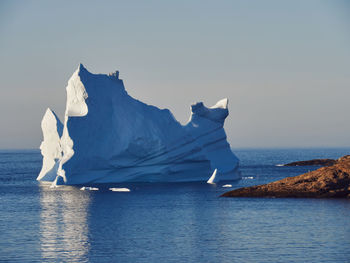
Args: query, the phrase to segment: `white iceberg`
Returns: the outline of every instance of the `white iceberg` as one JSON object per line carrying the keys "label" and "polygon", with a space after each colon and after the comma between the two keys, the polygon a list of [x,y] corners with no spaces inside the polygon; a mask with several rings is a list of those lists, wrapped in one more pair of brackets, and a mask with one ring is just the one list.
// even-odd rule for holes
{"label": "white iceberg", "polygon": [[108,189],[114,192],[130,192],[130,189],[126,188],[110,188]]}
{"label": "white iceberg", "polygon": [[215,178],[216,178],[217,170],[216,168],[213,173],[209,179],[208,179],[207,183],[210,184],[214,184]]}
{"label": "white iceberg", "polygon": [[92,187],[87,187],[83,186],[85,187],[81,187],[80,190],[87,191],[98,191],[99,189],[100,188]]}
{"label": "white iceberg", "polygon": [[42,120],[43,140],[40,148],[43,156],[43,165],[37,180],[52,182],[55,185],[90,185],[127,182],[177,182],[206,181],[216,168],[215,181],[240,179],[238,168],[238,160],[231,150],[223,127],[225,119],[228,115],[228,99],[220,100],[217,104],[209,108],[205,107],[202,102],[192,105],[191,117],[186,125],[182,125],[176,120],[168,109],[161,109],[141,102],[128,95],[118,72],[107,75],[90,73],[81,64],[69,80],[66,88],[67,100],[63,126],[53,111],[47,110]]}

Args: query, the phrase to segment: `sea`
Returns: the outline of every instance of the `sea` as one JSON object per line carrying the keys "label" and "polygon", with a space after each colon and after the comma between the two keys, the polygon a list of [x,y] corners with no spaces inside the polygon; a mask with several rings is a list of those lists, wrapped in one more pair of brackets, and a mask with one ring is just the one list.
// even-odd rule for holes
{"label": "sea", "polygon": [[[233,149],[240,160],[242,180],[211,185],[204,183],[143,184],[129,185],[131,192],[93,191],[83,191],[75,187],[52,188],[35,180],[41,168],[42,159],[39,150],[0,150],[0,262],[145,262],[149,263],[168,262],[340,262],[350,262],[350,200],[342,199],[264,198],[224,198],[219,196],[225,192],[236,188],[261,184],[304,173],[319,168],[315,166],[295,167],[285,167],[277,165],[294,161],[318,158],[337,158],[350,153],[350,148],[314,149]],[[231,188],[221,187],[225,184],[232,184]]]}

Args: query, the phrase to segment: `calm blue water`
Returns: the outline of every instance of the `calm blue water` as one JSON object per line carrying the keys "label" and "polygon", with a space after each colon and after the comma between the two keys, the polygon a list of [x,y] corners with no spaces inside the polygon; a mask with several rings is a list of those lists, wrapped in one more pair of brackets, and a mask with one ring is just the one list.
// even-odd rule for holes
{"label": "calm blue water", "polygon": [[[131,186],[131,193],[81,191],[73,187],[67,187],[52,189],[38,183],[35,179],[41,167],[41,157],[39,151],[0,151],[0,261],[8,262],[195,262],[350,262],[350,200],[285,199],[219,198],[219,195],[228,190],[220,184],[214,186],[203,183],[169,184],[143,184]],[[350,153],[350,149],[316,149],[258,150],[234,150],[241,161],[241,169],[244,179],[233,184],[234,188],[264,183],[306,172],[316,167],[275,167],[276,164],[316,158],[336,158]]]}

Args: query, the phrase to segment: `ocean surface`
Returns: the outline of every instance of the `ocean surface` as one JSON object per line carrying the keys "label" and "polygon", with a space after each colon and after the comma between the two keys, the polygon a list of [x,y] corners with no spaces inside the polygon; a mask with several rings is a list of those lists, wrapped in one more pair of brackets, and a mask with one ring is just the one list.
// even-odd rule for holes
{"label": "ocean surface", "polygon": [[140,184],[129,186],[131,192],[127,193],[104,191],[83,191],[73,187],[63,187],[51,189],[35,180],[41,168],[41,156],[39,151],[30,150],[14,151],[0,151],[0,262],[257,262],[350,262],[350,200],[291,199],[261,198],[219,198],[221,194],[230,189],[265,183],[291,176],[298,175],[319,167],[280,167],[275,165],[294,161],[318,158],[337,158],[350,153],[350,149],[239,149],[234,151],[240,159],[243,179],[237,182],[224,182],[232,184],[232,188],[223,188],[221,183],[214,185],[202,183],[152,184]]}

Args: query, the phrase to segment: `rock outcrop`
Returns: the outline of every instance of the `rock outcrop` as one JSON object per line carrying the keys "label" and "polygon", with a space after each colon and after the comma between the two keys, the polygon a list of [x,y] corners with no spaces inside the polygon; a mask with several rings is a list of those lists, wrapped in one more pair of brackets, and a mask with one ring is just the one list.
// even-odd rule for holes
{"label": "rock outcrop", "polygon": [[282,165],[284,166],[331,166],[335,164],[336,164],[337,160],[331,159],[312,159],[314,160],[300,161],[293,162],[286,164]]}
{"label": "rock outcrop", "polygon": [[221,196],[226,197],[289,197],[312,198],[350,198],[350,155],[346,155],[336,161],[335,165],[326,167],[322,167],[316,170],[298,176],[286,178],[278,181],[263,185],[241,188],[226,193]]}

